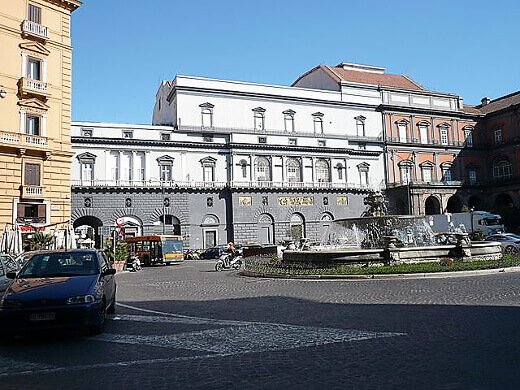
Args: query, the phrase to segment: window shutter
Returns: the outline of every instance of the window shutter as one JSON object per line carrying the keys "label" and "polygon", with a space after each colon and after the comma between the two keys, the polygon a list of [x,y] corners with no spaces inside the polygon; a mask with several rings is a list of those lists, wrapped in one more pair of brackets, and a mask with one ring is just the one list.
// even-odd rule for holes
{"label": "window shutter", "polygon": [[18,203],[17,208],[17,218],[21,218],[25,217],[25,204],[21,203]]}
{"label": "window shutter", "polygon": [[41,218],[46,218],[46,205],[44,204],[40,204],[36,207],[38,207],[38,217]]}
{"label": "window shutter", "polygon": [[41,8],[33,5],[31,4],[29,4],[28,13],[29,20],[35,23],[40,24],[41,24]]}
{"label": "window shutter", "polygon": [[40,165],[38,164],[25,164],[25,176],[24,181],[25,185],[29,185],[38,186],[40,185]]}

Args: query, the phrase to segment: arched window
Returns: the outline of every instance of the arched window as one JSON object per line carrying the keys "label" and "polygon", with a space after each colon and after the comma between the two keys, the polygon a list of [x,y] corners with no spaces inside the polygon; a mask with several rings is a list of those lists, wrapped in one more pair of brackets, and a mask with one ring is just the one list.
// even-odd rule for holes
{"label": "arched window", "polygon": [[315,173],[317,182],[330,182],[330,174],[329,165],[327,161],[323,159],[320,159],[316,161],[315,168]]}
{"label": "arched window", "polygon": [[292,239],[298,240],[303,237],[305,237],[305,225],[304,218],[301,214],[297,213],[295,213],[291,215],[290,222],[290,230],[289,234]]}
{"label": "arched window", "polygon": [[284,116],[284,121],[285,131],[288,132],[294,132],[295,130],[295,125],[294,121],[295,111],[291,110],[287,110],[283,112]]}
{"label": "arched window", "polygon": [[300,162],[296,159],[292,158],[294,159],[289,159],[287,162],[287,181],[290,182],[301,182],[301,173]]}
{"label": "arched window", "polygon": [[336,167],[338,175],[338,180],[343,180],[344,174],[343,176],[344,170],[345,169],[343,165],[344,164],[339,163],[335,165],[337,166]]}
{"label": "arched window", "polygon": [[510,178],[512,175],[512,167],[511,163],[507,160],[506,159],[502,159],[497,161],[493,164],[493,175],[494,179],[501,179]]}
{"label": "arched window", "polygon": [[269,160],[267,158],[263,157],[259,157],[256,159],[255,166],[255,176],[257,181],[271,181],[270,166]]}
{"label": "arched window", "polygon": [[240,166],[241,170],[242,178],[247,178],[247,161],[243,159],[240,161],[238,165]]}

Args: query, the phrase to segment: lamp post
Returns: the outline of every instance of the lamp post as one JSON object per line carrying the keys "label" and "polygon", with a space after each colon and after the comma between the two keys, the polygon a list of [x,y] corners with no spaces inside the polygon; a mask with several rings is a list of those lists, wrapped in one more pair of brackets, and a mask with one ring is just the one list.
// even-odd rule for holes
{"label": "lamp post", "polygon": [[164,236],[165,232],[165,190],[163,181],[161,181],[162,202],[162,233]]}

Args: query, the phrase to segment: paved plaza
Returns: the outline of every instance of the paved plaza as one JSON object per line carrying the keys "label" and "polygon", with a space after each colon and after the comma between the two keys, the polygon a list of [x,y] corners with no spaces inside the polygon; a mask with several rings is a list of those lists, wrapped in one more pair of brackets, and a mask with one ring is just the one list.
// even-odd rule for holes
{"label": "paved plaza", "polygon": [[115,315],[110,317],[105,334],[90,337],[80,333],[54,334],[43,337],[19,339],[0,345],[0,388],[77,389],[108,388],[143,389],[209,388],[214,389],[349,389],[520,389],[520,273],[498,273],[489,275],[438,279],[371,280],[357,281],[319,281],[246,278],[233,271],[216,273],[211,261],[187,261],[177,266],[148,268],[138,273],[118,274],[118,307]]}

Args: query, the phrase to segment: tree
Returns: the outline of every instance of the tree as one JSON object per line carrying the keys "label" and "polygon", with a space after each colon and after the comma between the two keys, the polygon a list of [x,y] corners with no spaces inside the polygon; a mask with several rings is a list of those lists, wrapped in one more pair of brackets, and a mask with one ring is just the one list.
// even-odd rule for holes
{"label": "tree", "polygon": [[37,250],[48,249],[48,248],[52,243],[54,237],[50,234],[46,234],[40,231],[37,231],[34,235],[30,241],[30,244],[31,250]]}

